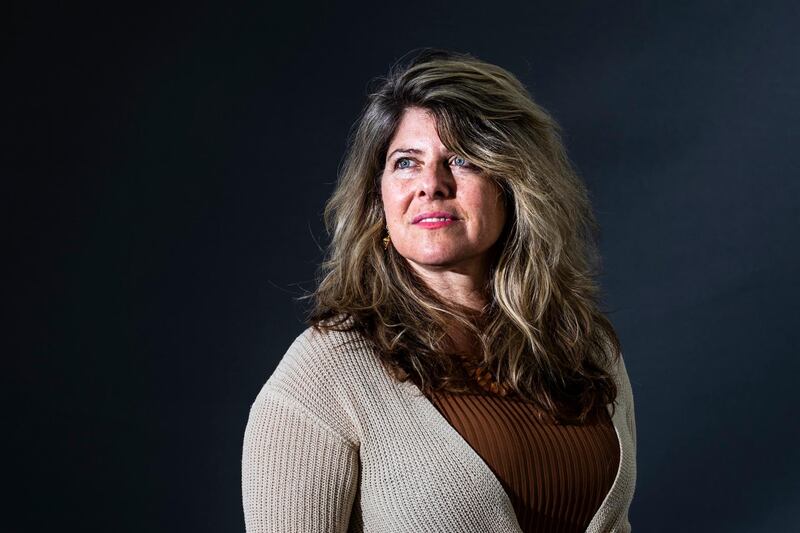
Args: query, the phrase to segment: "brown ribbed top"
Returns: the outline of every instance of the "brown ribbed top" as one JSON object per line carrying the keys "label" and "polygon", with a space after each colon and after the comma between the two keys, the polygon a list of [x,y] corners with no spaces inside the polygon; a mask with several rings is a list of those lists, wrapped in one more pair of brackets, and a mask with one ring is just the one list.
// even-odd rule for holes
{"label": "brown ribbed top", "polygon": [[612,486],[618,469],[620,451],[616,433],[607,410],[599,409],[585,425],[560,425],[544,416],[541,420],[532,404],[517,397],[505,397],[490,392],[462,394],[435,392],[428,396],[431,402],[488,465],[505,489],[513,505],[521,528],[526,532],[584,532]]}

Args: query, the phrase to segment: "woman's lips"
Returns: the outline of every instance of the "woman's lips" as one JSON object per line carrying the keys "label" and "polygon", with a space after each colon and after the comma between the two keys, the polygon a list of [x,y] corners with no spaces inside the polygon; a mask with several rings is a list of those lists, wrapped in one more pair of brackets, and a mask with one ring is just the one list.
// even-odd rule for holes
{"label": "woman's lips", "polygon": [[[421,213],[414,217],[412,224],[417,224],[426,219],[447,219],[451,221],[458,219],[452,213],[444,211],[434,211],[428,212]],[[433,221],[429,220],[428,223]]]}
{"label": "woman's lips", "polygon": [[443,228],[452,224],[458,220],[453,214],[448,211],[429,211],[415,216],[412,223],[422,228],[429,229]]}
{"label": "woman's lips", "polygon": [[452,218],[443,220],[440,218],[438,219],[426,220],[422,220],[416,223],[417,226],[427,229],[434,229],[448,226],[458,221]]}

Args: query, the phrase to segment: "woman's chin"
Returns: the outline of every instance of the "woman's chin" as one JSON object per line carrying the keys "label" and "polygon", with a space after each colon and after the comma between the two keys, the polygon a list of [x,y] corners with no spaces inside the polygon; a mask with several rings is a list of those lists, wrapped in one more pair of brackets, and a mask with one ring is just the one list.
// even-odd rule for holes
{"label": "woman's chin", "polygon": [[473,257],[465,257],[460,254],[453,254],[441,253],[412,257],[406,257],[407,260],[413,267],[430,271],[447,270],[464,270],[469,269],[470,265],[475,262],[477,258]]}

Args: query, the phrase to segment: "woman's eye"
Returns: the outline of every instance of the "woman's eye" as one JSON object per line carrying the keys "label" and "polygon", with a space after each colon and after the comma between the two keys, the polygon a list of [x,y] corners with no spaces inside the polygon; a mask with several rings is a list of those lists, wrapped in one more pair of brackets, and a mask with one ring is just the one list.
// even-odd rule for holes
{"label": "woman's eye", "polygon": [[405,169],[410,167],[411,160],[407,158],[399,158],[395,163],[395,168],[400,169]]}
{"label": "woman's eye", "polygon": [[457,156],[452,159],[452,164],[453,162],[456,166],[465,167],[471,167],[475,166],[468,162],[465,158],[458,156]]}
{"label": "woman's eye", "polygon": [[[408,169],[413,167],[414,160],[407,158],[403,157],[396,160],[394,164],[394,169]],[[450,160],[450,164],[463,168],[475,168],[475,166],[463,157],[457,156]]]}

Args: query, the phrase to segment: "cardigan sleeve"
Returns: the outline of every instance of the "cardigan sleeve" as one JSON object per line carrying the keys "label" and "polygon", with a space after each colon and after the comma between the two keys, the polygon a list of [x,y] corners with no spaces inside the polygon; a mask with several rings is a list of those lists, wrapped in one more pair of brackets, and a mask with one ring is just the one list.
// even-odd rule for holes
{"label": "cardigan sleeve", "polygon": [[347,349],[336,335],[322,334],[308,328],[294,340],[253,402],[245,431],[242,458],[242,495],[247,533],[343,532],[347,529],[360,478],[360,441],[352,415],[351,394],[353,371],[343,363]]}
{"label": "cardigan sleeve", "polygon": [[244,437],[242,461],[242,493],[246,529],[247,533],[334,532],[346,532],[357,488],[359,473],[359,460],[357,448],[310,414],[302,404],[272,388],[267,383],[251,407]]}
{"label": "cardigan sleeve", "polygon": [[[625,410],[625,414],[632,445],[631,452],[633,455],[633,465],[634,477],[631,483],[630,492],[633,493],[635,486],[636,454],[636,430],[633,391],[623,356],[620,354],[617,371],[617,379],[620,386],[619,393],[622,397]],[[629,512],[630,500],[628,500],[624,507],[620,522],[613,531],[623,533],[628,533],[632,530],[629,518]]]}
{"label": "cardigan sleeve", "polygon": [[625,395],[626,417],[633,443],[634,453],[636,449],[636,428],[634,402],[633,392],[631,383],[623,357],[620,354],[619,366],[620,364],[619,379],[623,387],[623,394]]}

